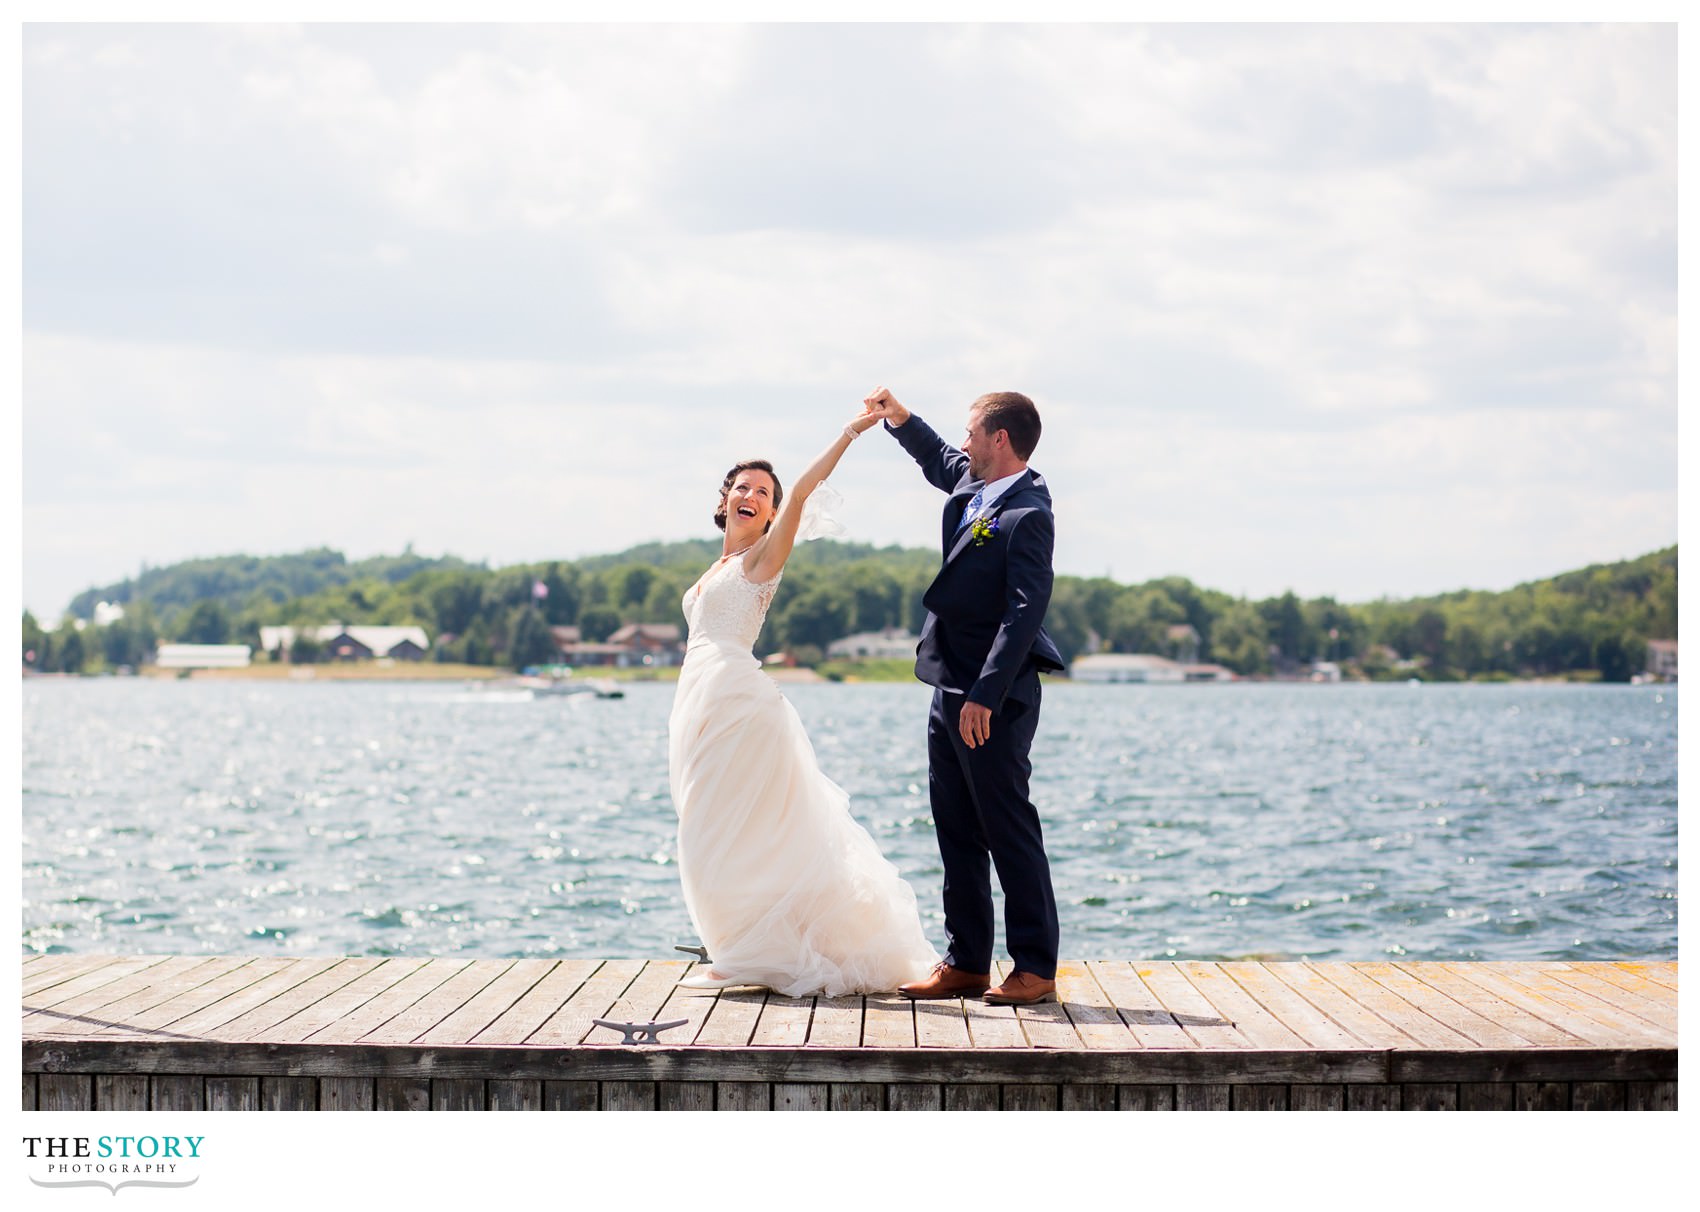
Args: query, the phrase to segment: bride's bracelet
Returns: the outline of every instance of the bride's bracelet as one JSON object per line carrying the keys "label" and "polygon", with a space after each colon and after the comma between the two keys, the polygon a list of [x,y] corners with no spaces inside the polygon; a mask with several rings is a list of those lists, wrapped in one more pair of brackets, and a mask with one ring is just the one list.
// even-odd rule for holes
{"label": "bride's bracelet", "polygon": [[849,440],[854,441],[861,435],[861,431],[855,429],[852,424],[847,423],[844,427],[843,431],[845,435]]}

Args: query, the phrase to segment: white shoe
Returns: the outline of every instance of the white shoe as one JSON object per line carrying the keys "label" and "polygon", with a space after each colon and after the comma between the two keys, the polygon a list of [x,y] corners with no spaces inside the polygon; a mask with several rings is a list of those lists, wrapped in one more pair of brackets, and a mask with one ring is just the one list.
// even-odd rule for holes
{"label": "white shoe", "polygon": [[736,977],[725,977],[709,974],[686,976],[678,982],[681,987],[693,989],[716,990],[737,987],[763,987],[759,983]]}

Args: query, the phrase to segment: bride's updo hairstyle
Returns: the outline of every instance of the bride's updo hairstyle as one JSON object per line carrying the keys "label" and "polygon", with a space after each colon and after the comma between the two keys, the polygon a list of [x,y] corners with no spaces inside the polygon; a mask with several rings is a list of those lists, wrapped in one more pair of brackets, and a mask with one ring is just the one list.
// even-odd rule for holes
{"label": "bride's updo hairstyle", "polygon": [[[720,499],[714,518],[716,526],[724,532],[726,528],[728,495],[739,473],[748,470],[762,471],[771,479],[773,484],[773,504],[776,514],[783,500],[783,488],[770,462],[758,459],[740,461],[726,473],[720,492]],[[771,529],[771,518],[764,529],[764,534]]]}

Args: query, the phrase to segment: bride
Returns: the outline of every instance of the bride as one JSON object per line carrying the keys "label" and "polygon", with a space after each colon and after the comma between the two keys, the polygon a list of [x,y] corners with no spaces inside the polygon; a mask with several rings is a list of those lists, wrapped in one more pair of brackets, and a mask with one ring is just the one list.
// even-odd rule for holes
{"label": "bride", "polygon": [[848,811],[848,794],[822,773],[799,717],[751,652],[798,532],[804,503],[831,472],[852,441],[879,419],[862,413],[799,477],[789,498],[766,461],[742,461],[725,476],[714,521],[725,531],[723,554],[686,593],[682,603],[690,636],[669,722],[670,786],[679,821],[679,864],[685,904],[713,965],[706,975],[685,977],[686,987],[765,986],[787,996],[888,991],[925,975],[939,959],[922,932],[914,892]]}

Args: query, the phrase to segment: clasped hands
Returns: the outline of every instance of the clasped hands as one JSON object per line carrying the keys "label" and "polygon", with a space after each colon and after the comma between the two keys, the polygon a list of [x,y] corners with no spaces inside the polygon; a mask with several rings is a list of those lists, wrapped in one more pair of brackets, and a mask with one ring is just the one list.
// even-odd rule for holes
{"label": "clasped hands", "polygon": [[909,420],[911,414],[908,409],[901,405],[889,391],[882,386],[877,388],[864,399],[864,415],[887,421],[894,427],[900,427]]}

